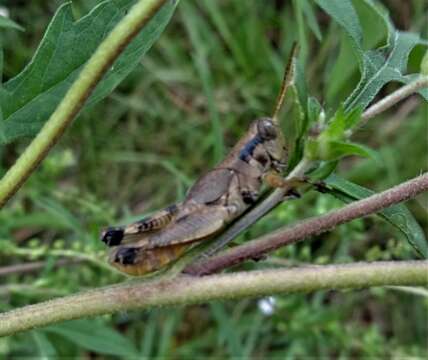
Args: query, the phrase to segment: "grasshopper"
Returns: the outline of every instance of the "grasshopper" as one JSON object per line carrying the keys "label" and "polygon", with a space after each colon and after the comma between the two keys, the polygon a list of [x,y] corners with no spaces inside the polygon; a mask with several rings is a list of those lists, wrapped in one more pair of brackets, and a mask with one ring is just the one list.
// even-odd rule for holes
{"label": "grasshopper", "polygon": [[211,238],[223,230],[230,223],[239,217],[259,199],[263,182],[270,187],[280,187],[289,186],[289,182],[284,180],[282,174],[287,162],[287,151],[283,134],[278,123],[277,116],[284,100],[285,94],[294,77],[294,61],[298,47],[294,46],[281,86],[272,117],[264,117],[254,120],[245,134],[232,149],[222,162],[197,180],[189,190],[181,203],[174,204],[148,217],[126,226],[110,227],[102,232],[101,239],[107,246],[112,247],[109,258],[110,264],[122,272],[132,275],[142,275],[156,271],[177,259],[192,245]]}

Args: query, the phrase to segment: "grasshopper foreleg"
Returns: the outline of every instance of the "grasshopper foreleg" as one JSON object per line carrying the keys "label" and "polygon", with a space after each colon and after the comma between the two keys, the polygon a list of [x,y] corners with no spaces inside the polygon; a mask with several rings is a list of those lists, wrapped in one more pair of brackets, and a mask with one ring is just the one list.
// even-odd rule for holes
{"label": "grasshopper foreleg", "polygon": [[263,178],[266,183],[270,186],[276,188],[281,188],[286,190],[286,197],[300,197],[299,193],[297,192],[297,188],[305,185],[309,185],[315,188],[315,190],[321,192],[325,192],[326,186],[322,181],[312,181],[307,177],[305,176],[288,179],[284,179],[279,173],[275,172],[268,172]]}

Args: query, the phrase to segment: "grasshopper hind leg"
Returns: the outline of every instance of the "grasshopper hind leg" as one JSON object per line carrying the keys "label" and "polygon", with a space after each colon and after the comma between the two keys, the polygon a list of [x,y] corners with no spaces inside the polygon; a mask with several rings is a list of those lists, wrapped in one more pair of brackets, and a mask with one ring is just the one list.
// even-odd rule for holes
{"label": "grasshopper hind leg", "polygon": [[132,241],[132,236],[147,232],[158,230],[163,228],[170,223],[178,211],[178,205],[174,204],[147,218],[144,218],[136,222],[126,226],[110,227],[103,231],[101,235],[101,239],[108,247],[117,246],[125,242],[127,239]]}
{"label": "grasshopper hind leg", "polygon": [[175,261],[184,253],[189,246],[189,244],[178,244],[173,246],[149,249],[142,247],[119,247],[112,250],[109,261],[111,265],[120,271],[129,275],[139,276],[154,272]]}
{"label": "grasshopper hind leg", "polygon": [[109,227],[101,233],[101,239],[108,247],[120,245],[124,236],[124,228],[122,227]]}
{"label": "grasshopper hind leg", "polygon": [[117,251],[113,260],[111,261],[119,263],[123,265],[129,265],[134,264],[138,253],[139,248],[127,247],[126,248],[122,248]]}

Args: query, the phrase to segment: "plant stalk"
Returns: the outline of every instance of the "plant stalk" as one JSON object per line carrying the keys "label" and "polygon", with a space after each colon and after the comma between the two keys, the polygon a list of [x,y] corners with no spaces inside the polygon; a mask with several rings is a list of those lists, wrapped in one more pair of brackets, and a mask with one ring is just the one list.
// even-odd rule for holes
{"label": "plant stalk", "polygon": [[78,77],[54,112],[34,139],[0,181],[0,209],[13,196],[45,157],[49,151],[58,141],[66,129],[77,115],[103,76],[132,40],[164,4],[168,0],[140,0],[116,26],[100,45],[84,67]]}
{"label": "plant stalk", "polygon": [[276,269],[207,276],[201,278],[184,275],[160,281],[134,282],[105,287],[28,306],[0,314],[0,336],[5,336],[63,321],[127,310],[145,309],[153,307],[203,303],[214,300],[237,299],[298,292],[307,292],[328,289],[356,289],[377,286],[422,286],[428,284],[428,261],[390,261],[370,263],[366,262],[340,265],[310,266],[288,269]]}

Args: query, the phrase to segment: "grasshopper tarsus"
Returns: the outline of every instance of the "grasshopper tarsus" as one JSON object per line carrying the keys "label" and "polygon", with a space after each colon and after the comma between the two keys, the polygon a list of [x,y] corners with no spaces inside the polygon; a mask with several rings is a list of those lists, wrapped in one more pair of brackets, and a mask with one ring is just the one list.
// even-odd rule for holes
{"label": "grasshopper tarsus", "polygon": [[301,194],[295,189],[289,189],[284,196],[284,199],[288,200],[297,199],[301,198]]}
{"label": "grasshopper tarsus", "polygon": [[101,239],[106,245],[110,247],[119,245],[121,243],[124,236],[124,229],[121,227],[110,227],[103,231],[101,235]]}
{"label": "grasshopper tarsus", "polygon": [[315,190],[321,193],[328,193],[330,190],[328,186],[325,181],[320,180],[318,180],[311,183],[314,186]]}

